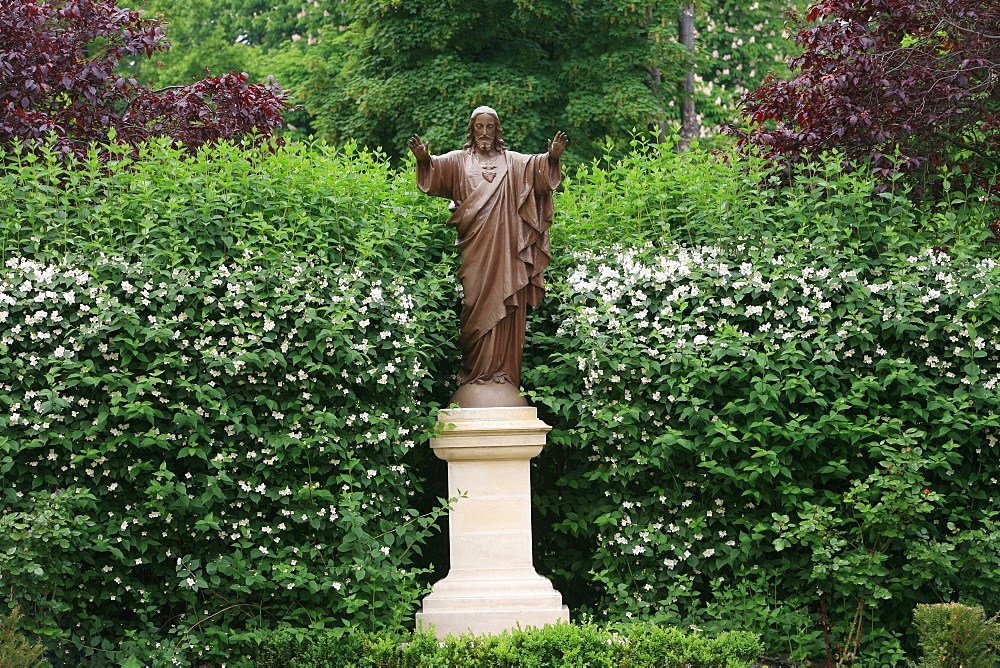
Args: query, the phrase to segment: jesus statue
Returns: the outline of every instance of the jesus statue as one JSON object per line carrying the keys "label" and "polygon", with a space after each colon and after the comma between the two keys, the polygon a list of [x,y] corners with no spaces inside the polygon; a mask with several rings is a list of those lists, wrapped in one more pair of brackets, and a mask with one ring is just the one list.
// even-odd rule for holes
{"label": "jesus statue", "polygon": [[464,290],[460,335],[463,366],[458,376],[459,387],[452,400],[464,408],[527,405],[519,390],[527,310],[537,306],[544,294],[542,274],[550,260],[549,230],[553,213],[552,193],[561,182],[560,159],[569,138],[558,131],[545,154],[525,155],[505,149],[499,117],[494,109],[482,105],[474,110],[469,121],[466,145],[461,149],[432,157],[427,145],[415,134],[408,143],[416,159],[417,185],[424,194],[451,199],[449,225],[455,226],[462,260],[459,275]]}

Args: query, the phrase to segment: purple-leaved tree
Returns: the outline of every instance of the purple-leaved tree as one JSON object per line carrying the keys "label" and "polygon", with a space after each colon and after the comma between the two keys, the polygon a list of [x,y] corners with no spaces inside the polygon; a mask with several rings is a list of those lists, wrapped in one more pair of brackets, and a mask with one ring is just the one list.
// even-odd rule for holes
{"label": "purple-leaved tree", "polygon": [[913,184],[933,184],[943,165],[955,166],[971,176],[976,186],[992,190],[998,186],[997,173],[1000,156],[1000,4],[994,0],[822,0],[791,22],[803,54],[789,62],[796,76],[786,81],[771,77],[743,100],[744,128],[727,127],[743,147],[754,147],[779,164],[792,164],[826,149],[838,149],[847,159],[870,158],[878,176],[888,179],[899,172],[911,177]]}
{"label": "purple-leaved tree", "polygon": [[118,7],[115,0],[0,0],[0,150],[6,150],[16,144],[37,145],[52,138],[57,149],[65,154],[86,152],[91,142],[112,140],[134,146],[154,136],[168,136],[193,149],[207,142],[250,135],[264,140],[282,125],[282,112],[290,106],[278,85],[249,84],[246,74],[233,72],[185,85],[153,90],[117,70],[122,59],[149,57],[170,47],[160,22],[139,12]]}

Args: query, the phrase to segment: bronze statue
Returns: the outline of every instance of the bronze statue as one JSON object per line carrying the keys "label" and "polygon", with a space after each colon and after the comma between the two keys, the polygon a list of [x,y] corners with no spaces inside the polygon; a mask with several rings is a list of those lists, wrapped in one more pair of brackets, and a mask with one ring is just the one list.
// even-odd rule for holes
{"label": "bronze statue", "polygon": [[416,159],[417,184],[423,193],[452,200],[449,224],[457,227],[461,259],[460,277],[464,290],[460,337],[463,360],[453,401],[464,407],[507,406],[527,405],[519,393],[522,354],[528,308],[537,306],[544,294],[542,274],[550,259],[549,229],[553,212],[552,194],[561,182],[560,158],[569,138],[560,130],[549,143],[548,153],[527,155],[507,150],[503,142],[499,117],[494,109],[485,106],[474,109],[468,125],[467,141],[463,149],[432,157],[426,144],[415,134],[408,143]]}

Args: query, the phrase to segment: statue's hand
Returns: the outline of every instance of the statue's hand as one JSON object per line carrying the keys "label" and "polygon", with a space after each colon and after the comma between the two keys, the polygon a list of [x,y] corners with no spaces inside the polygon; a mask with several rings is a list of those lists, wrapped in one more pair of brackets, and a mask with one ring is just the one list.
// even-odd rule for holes
{"label": "statue's hand", "polygon": [[548,152],[550,160],[559,160],[568,142],[568,137],[563,131],[558,131],[556,134],[554,139],[549,142],[549,148]]}
{"label": "statue's hand", "polygon": [[418,163],[425,164],[429,162],[431,157],[428,145],[423,142],[418,135],[414,134],[409,141],[409,147],[411,151],[416,158]]}

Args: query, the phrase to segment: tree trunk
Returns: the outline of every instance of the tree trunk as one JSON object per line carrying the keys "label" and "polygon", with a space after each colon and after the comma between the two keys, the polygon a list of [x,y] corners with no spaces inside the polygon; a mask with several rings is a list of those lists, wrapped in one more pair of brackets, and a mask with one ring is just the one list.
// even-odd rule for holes
{"label": "tree trunk", "polygon": [[696,116],[694,98],[694,72],[695,68],[694,47],[694,3],[687,3],[681,8],[680,27],[679,34],[681,46],[687,50],[688,66],[685,76],[682,89],[681,116],[682,123],[678,145],[678,151],[682,152],[686,150],[694,139],[700,135],[700,124]]}
{"label": "tree trunk", "polygon": [[[659,114],[655,122],[656,124],[657,143],[664,143],[667,139],[667,132],[666,111],[664,107],[661,95],[662,77],[662,71],[660,67],[655,65],[649,69],[650,79],[649,85],[657,100]],[[646,15],[647,29],[650,30],[655,18],[652,7],[646,9]]]}

